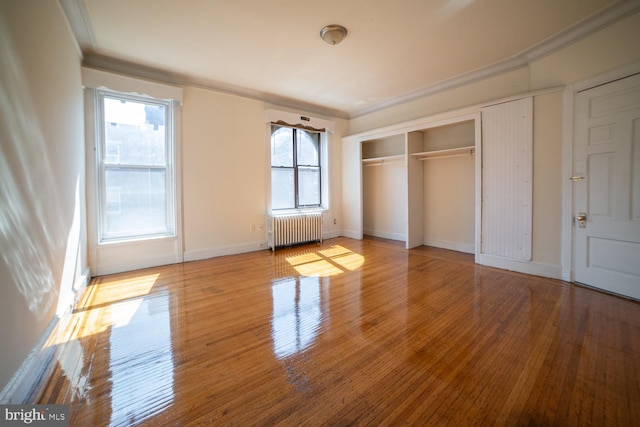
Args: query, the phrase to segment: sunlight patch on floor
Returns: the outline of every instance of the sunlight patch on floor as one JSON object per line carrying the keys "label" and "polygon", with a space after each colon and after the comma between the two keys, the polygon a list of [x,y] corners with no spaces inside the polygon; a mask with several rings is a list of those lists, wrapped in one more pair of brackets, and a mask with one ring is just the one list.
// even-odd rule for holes
{"label": "sunlight patch on floor", "polygon": [[[138,310],[144,299],[150,293],[160,274],[149,274],[126,279],[102,281],[99,279],[93,284],[88,287],[82,299],[63,325],[59,325],[46,343],[45,347],[66,343],[76,339],[88,337],[103,332],[113,326],[123,326],[129,323]],[[105,316],[106,310],[109,312],[110,316]]]}
{"label": "sunlight patch on floor", "polygon": [[314,252],[295,255],[286,257],[287,262],[301,275],[307,277],[326,277],[338,275],[346,271],[353,271],[359,268],[363,265],[365,258],[361,255],[346,248],[340,245],[333,245],[331,247]]}

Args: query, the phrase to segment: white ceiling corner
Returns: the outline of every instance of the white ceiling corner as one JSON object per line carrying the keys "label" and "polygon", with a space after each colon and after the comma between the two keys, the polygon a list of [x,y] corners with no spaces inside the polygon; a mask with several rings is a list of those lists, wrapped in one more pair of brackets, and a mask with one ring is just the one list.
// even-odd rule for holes
{"label": "white ceiling corner", "polygon": [[[345,118],[359,116],[524,66],[639,10],[640,0],[497,0],[487,3],[476,0],[407,0],[401,3],[363,0],[330,0],[312,6],[298,0],[282,0],[277,7],[263,0],[229,1],[191,0],[188,5],[180,1],[129,0],[59,0],[85,57],[85,65],[181,84],[188,84],[260,100],[278,106],[301,109],[310,113]],[[350,32],[340,45],[329,46],[320,39],[319,31],[326,24],[343,24]]]}

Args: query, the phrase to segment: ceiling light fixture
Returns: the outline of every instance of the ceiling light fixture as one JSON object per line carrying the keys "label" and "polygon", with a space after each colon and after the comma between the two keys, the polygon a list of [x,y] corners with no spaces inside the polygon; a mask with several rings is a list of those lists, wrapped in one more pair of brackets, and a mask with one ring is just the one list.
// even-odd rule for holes
{"label": "ceiling light fixture", "polygon": [[343,26],[337,25],[329,25],[322,28],[320,34],[321,38],[327,43],[331,45],[335,45],[340,43],[347,35],[347,30]]}

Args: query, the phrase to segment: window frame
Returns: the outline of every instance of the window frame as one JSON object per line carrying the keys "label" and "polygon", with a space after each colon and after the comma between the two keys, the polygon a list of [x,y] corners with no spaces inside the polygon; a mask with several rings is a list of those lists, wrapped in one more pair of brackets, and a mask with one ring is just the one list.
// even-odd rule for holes
{"label": "window frame", "polygon": [[[173,238],[177,237],[176,190],[176,149],[176,143],[174,139],[175,117],[173,105],[173,101],[169,99],[159,99],[148,96],[126,93],[105,89],[95,89],[95,131],[96,175],[97,213],[97,244],[106,244],[124,242],[132,242],[164,237]],[[135,102],[147,105],[163,106],[165,111],[164,148],[165,162],[161,165],[155,164],[107,163],[108,157],[106,139],[105,99],[111,99]],[[108,195],[106,184],[106,176],[108,170],[163,170],[165,175],[164,183],[165,195],[165,229],[145,232],[108,233],[106,229],[107,215],[109,214]]]}
{"label": "window frame", "polygon": [[[283,213],[289,211],[302,211],[323,209],[324,203],[323,190],[324,168],[323,163],[324,159],[323,156],[325,140],[325,131],[316,131],[293,126],[272,123],[270,127],[270,132],[269,145],[272,149],[274,136],[278,129],[283,128],[287,128],[292,129],[292,136],[293,166],[274,166],[270,151],[269,163],[270,179],[271,211],[274,213]],[[289,170],[293,170],[294,174],[294,207],[273,208],[273,176],[272,172],[274,169]],[[299,173],[300,169],[314,169],[318,171],[318,204],[304,205],[300,204],[300,198]],[[316,165],[298,164],[298,134],[299,130],[316,135],[317,141],[317,152],[318,160]]]}

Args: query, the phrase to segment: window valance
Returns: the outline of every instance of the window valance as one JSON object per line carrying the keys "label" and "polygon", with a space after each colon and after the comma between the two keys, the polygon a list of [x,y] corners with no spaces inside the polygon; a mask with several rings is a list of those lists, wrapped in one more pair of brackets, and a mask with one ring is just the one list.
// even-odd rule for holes
{"label": "window valance", "polygon": [[333,133],[335,129],[335,123],[331,121],[302,115],[294,113],[287,112],[271,109],[265,111],[265,121],[273,124],[297,128],[315,132],[322,132],[327,131]]}
{"label": "window valance", "polygon": [[155,82],[102,70],[86,67],[82,67],[82,84],[86,87],[98,89],[107,89],[119,92],[152,97],[157,99],[174,100],[182,103],[183,97],[183,88],[163,83]]}

